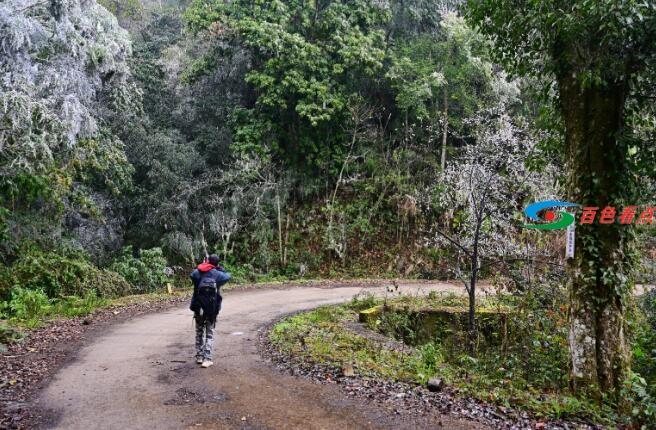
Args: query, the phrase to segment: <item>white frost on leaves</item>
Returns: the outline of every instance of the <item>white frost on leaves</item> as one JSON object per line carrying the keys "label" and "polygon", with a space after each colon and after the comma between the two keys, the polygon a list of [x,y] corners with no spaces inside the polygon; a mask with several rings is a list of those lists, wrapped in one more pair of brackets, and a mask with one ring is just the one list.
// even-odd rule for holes
{"label": "white frost on leaves", "polygon": [[120,28],[114,16],[92,0],[7,0],[0,3],[0,152],[0,175],[6,175],[18,168],[32,171],[47,167],[60,150],[76,146],[79,139],[93,136],[98,131],[104,103],[113,98],[113,94],[127,85],[129,74],[127,63],[131,50],[128,34]]}
{"label": "white frost on leaves", "polygon": [[[503,101],[491,109],[481,112],[467,121],[476,142],[460,149],[458,156],[453,159],[442,174],[438,182],[444,191],[440,193],[425,191],[416,196],[423,208],[430,203],[432,196],[438,195],[437,204],[446,215],[448,223],[459,244],[471,253],[475,242],[475,231],[479,228],[478,248],[479,266],[487,262],[526,257],[527,250],[526,245],[517,240],[516,227],[523,218],[522,211],[527,202],[544,197],[544,189],[554,189],[545,185],[553,173],[550,166],[542,172],[530,171],[525,164],[536,144],[536,139],[515,119],[511,117]],[[436,232],[426,245],[453,246],[440,234]],[[443,227],[435,226],[437,230]]]}

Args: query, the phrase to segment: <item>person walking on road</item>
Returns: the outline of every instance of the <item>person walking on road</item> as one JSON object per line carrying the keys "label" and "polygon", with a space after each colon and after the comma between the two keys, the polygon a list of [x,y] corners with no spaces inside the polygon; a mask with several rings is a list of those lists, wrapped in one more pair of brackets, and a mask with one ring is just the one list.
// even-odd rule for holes
{"label": "person walking on road", "polygon": [[219,266],[219,257],[213,253],[190,274],[194,289],[191,301],[190,308],[194,313],[196,336],[195,342],[196,350],[196,362],[206,369],[213,365],[212,354],[214,339],[214,330],[218,314],[221,308],[222,298],[219,288],[231,279],[231,275]]}

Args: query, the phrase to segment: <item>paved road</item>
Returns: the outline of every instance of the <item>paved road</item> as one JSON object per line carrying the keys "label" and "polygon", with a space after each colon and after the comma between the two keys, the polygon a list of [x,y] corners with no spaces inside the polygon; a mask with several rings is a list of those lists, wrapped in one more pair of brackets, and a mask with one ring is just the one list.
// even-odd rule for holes
{"label": "paved road", "polygon": [[[257,352],[256,340],[259,327],[287,313],[348,300],[364,289],[357,287],[329,288],[296,287],[287,289],[230,291],[225,294],[222,312],[218,323],[213,368],[201,369],[194,362],[192,314],[184,307],[135,319],[115,325],[104,334],[80,350],[76,358],[67,366],[58,372],[38,398],[38,406],[49,411],[50,421],[46,428],[67,429],[326,429],[436,428],[440,420],[446,429],[483,429],[482,425],[447,417],[417,418],[409,421],[384,408],[345,397],[337,386],[317,384],[281,373],[265,362]],[[432,290],[462,292],[462,287],[446,284],[401,285],[403,292],[419,294]],[[374,287],[367,290],[379,295],[384,294],[384,287]]]}

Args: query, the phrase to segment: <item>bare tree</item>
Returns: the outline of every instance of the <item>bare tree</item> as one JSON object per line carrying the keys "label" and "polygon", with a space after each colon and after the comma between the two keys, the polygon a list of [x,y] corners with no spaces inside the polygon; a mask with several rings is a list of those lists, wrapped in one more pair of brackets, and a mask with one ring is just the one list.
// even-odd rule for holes
{"label": "bare tree", "polygon": [[[447,189],[442,204],[445,209],[451,209],[452,217],[449,228],[435,226],[434,233],[436,243],[452,247],[458,255],[458,263],[453,272],[462,280],[469,297],[468,323],[471,336],[475,333],[476,288],[481,270],[496,261],[523,257],[522,244],[515,241],[513,231],[517,229],[516,224],[511,221],[514,213],[519,212],[526,198],[536,194],[541,182],[540,174],[528,171],[525,162],[536,142],[514,123],[501,105],[496,109],[473,117],[470,122],[475,131],[476,144],[464,147],[457,160],[444,171],[441,179]],[[461,261],[466,265],[464,269],[459,266]]]}

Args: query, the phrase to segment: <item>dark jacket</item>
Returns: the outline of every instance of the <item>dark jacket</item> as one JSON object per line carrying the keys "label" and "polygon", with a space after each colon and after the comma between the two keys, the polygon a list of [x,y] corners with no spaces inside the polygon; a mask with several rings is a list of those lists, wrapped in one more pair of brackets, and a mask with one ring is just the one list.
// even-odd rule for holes
{"label": "dark jacket", "polygon": [[216,267],[208,263],[201,263],[190,275],[194,287],[194,291],[192,296],[190,308],[192,311],[197,312],[200,310],[196,302],[197,289],[202,276],[208,276],[213,278],[217,286],[217,302],[218,306],[217,313],[221,308],[222,297],[220,293],[220,287],[226,283],[231,279],[231,275],[220,267]]}

